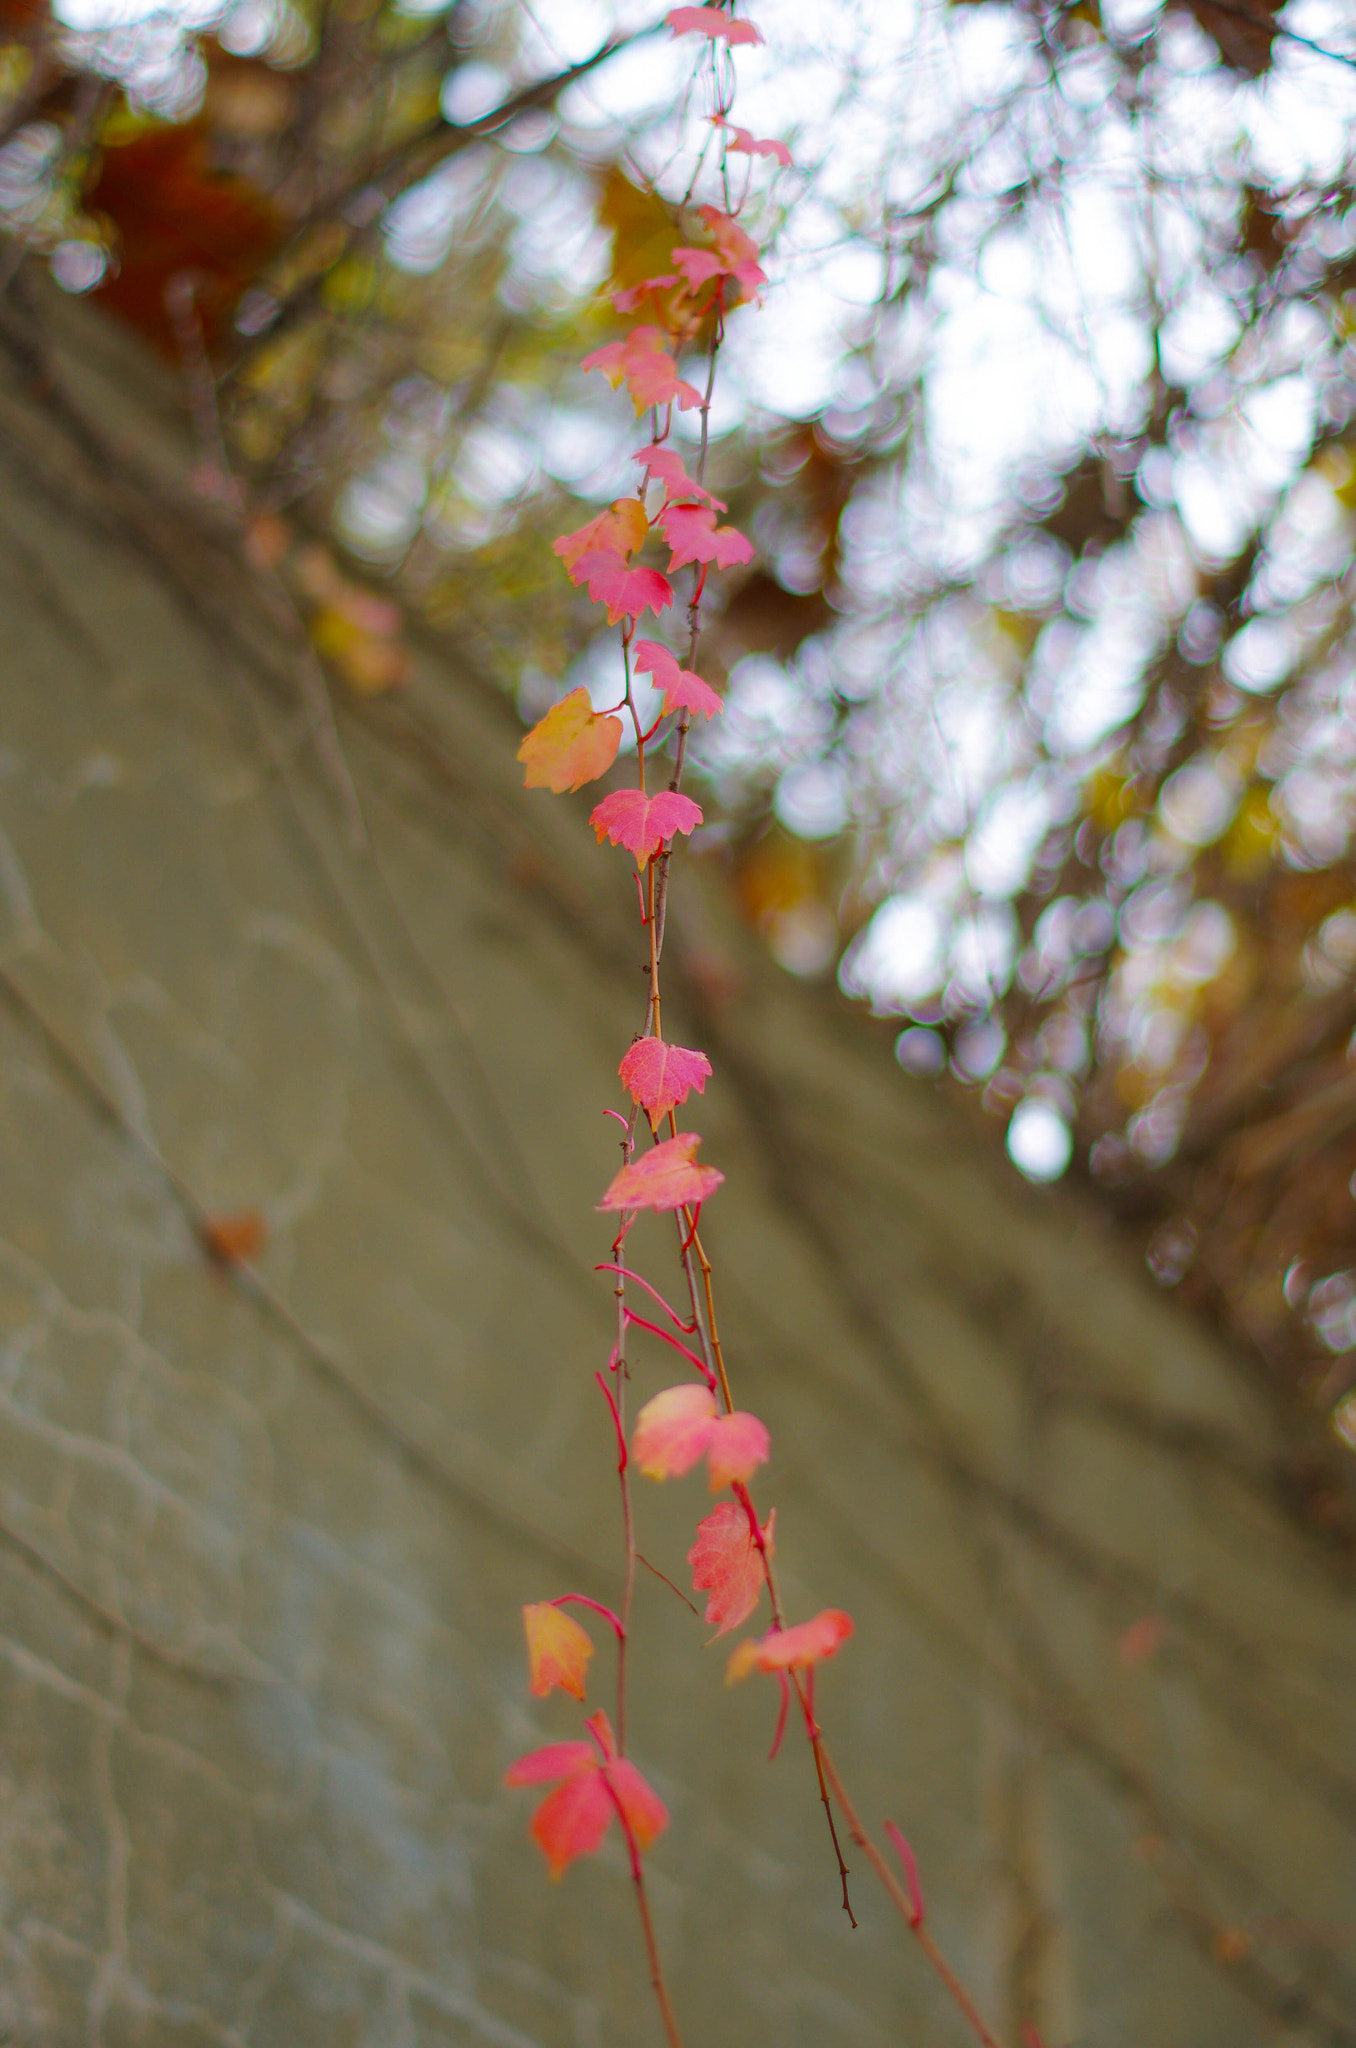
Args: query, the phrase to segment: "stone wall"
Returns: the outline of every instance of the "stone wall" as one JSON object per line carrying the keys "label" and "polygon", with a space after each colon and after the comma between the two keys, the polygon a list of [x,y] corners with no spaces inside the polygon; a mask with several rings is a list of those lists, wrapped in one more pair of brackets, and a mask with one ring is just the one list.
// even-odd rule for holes
{"label": "stone wall", "polygon": [[[403,698],[341,711],[341,734],[371,848],[354,850],[285,633],[230,540],[189,497],[172,382],[97,322],[65,315],[55,353],[11,310],[0,394],[0,1080],[0,2040],[29,2048],[619,2048],[656,2039],[622,1859],[613,1851],[549,1884],[502,1770],[524,1747],[577,1732],[570,1703],[528,1701],[517,1606],[567,1587],[615,1598],[619,1541],[608,1433],[591,1375],[611,1341],[597,1196],[617,1156],[604,1106],[641,999],[619,860],[593,848],[577,805],[517,789],[516,724],[502,697],[431,646]],[[1030,2021],[1048,2048],[1208,2048],[1356,2041],[1356,1638],[1348,1568],[1287,1513],[1274,1425],[1239,1364],[1153,1293],[1073,1198],[1026,1189],[833,995],[790,984],[724,923],[718,884],[690,864],[675,909],[674,1033],[716,1061],[700,1125],[729,1182],[707,1213],[737,1391],[772,1427],[782,1573],[795,1612],[841,1603],[860,1632],[822,1679],[819,1710],[867,1815],[894,1815],[918,1850],[936,1933],[1008,2042]],[[690,2047],[868,2048],[969,2038],[853,1855],[858,1932],[847,1925],[803,1743],[766,1765],[772,1687],[722,1690],[723,1656],[663,1584],[641,1575],[633,1746],[674,1814],[652,1861],[656,1913]],[[676,1578],[700,1503],[696,1481],[644,1496],[646,1554]],[[268,1237],[248,1268],[207,1254],[211,1224],[253,1211]],[[639,1358],[640,1392],[662,1383],[663,1358]]]}

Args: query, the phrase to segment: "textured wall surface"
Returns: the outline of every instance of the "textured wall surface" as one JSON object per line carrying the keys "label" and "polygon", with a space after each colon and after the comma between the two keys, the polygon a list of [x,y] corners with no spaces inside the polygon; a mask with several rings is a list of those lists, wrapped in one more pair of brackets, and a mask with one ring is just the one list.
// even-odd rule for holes
{"label": "textured wall surface", "polygon": [[[578,806],[516,790],[513,717],[449,657],[428,653],[405,699],[340,718],[372,853],[350,850],[281,625],[176,480],[185,463],[170,385],[98,326],[79,322],[45,372],[19,323],[0,384],[0,2039],[27,2048],[617,2048],[658,2038],[618,1853],[547,1882],[502,1769],[522,1748],[577,1732],[571,1703],[528,1701],[517,1605],[568,1587],[615,1598],[619,1532],[607,1430],[591,1375],[610,1345],[597,1197],[616,1161],[603,1117],[643,991],[625,932],[623,863],[592,848]],[[1216,2048],[1356,2041],[1356,1646],[1349,1571],[1289,1519],[1277,1477],[1276,1430],[1237,1364],[1151,1292],[1071,1200],[1023,1189],[836,999],[782,980],[701,904],[695,864],[673,937],[691,972],[672,1027],[717,1063],[699,1125],[730,1182],[707,1213],[737,1394],[771,1424],[784,1587],[794,1611],[844,1604],[860,1632],[821,1681],[820,1713],[867,1815],[893,1814],[915,1841],[938,1935],[1007,2040],[1032,2019],[1048,2048]],[[723,1654],[657,1579],[639,1596],[634,1749],[675,1816],[652,1861],[655,1910],[691,2045],[953,2043],[967,2037],[859,1866],[857,1933],[845,1923],[803,1743],[766,1765],[773,1689],[722,1690]],[[643,1497],[645,1552],[675,1577],[702,1503],[696,1481]],[[269,1233],[252,1271],[206,1256],[204,1222],[254,1209]],[[639,1353],[639,1392],[667,1382],[665,1360]]]}

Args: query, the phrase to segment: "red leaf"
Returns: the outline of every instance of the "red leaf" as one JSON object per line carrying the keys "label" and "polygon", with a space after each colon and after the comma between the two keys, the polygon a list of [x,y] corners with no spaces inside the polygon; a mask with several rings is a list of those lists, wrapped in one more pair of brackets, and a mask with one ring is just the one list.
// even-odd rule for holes
{"label": "red leaf", "polygon": [[676,832],[690,832],[703,821],[701,809],[692,799],[673,791],[662,791],[651,797],[636,789],[611,792],[595,807],[589,818],[600,844],[605,837],[633,852],[640,867]]}
{"label": "red leaf", "polygon": [[605,1713],[592,1715],[587,1723],[602,1758],[588,1742],[559,1743],[534,1751],[510,1767],[503,1782],[512,1786],[562,1780],[536,1810],[529,1830],[546,1857],[553,1877],[558,1877],[577,1856],[597,1851],[619,1806],[639,1849],[646,1849],[668,1823],[667,1809],[633,1764],[617,1756],[615,1741]]}
{"label": "red leaf", "polygon": [[571,577],[577,583],[586,582],[591,600],[606,604],[609,624],[616,624],[623,616],[638,617],[647,607],[658,614],[673,603],[673,590],[665,577],[651,568],[628,569],[620,555],[611,551],[592,551],[579,557]]}
{"label": "red leaf", "polygon": [[748,1640],[740,1644],[731,1655],[727,1668],[727,1683],[742,1679],[755,1669],[771,1672],[809,1668],[833,1656],[854,1631],[852,1619],[843,1610],[826,1609],[807,1622],[786,1629],[769,1631],[760,1641]]}
{"label": "red leaf", "polygon": [[666,1211],[703,1202],[724,1181],[724,1175],[716,1169],[695,1164],[695,1152],[701,1141],[695,1133],[687,1132],[661,1142],[640,1159],[623,1166],[610,1184],[599,1207],[603,1211],[637,1210],[643,1208]]}
{"label": "red leaf", "polygon": [[668,1810],[634,1764],[623,1757],[604,1767],[601,1775],[609,1782],[640,1849],[647,1849],[668,1824]]}
{"label": "red leaf", "polygon": [[663,532],[672,550],[669,574],[690,562],[714,562],[722,569],[752,561],[754,551],[751,543],[732,526],[715,527],[716,513],[708,506],[672,504],[666,506],[655,523]]}
{"label": "red leaf", "polygon": [[618,1069],[621,1080],[635,1102],[645,1110],[653,1128],[670,1109],[680,1106],[692,1091],[703,1092],[706,1080],[712,1075],[711,1063],[703,1053],[672,1045],[652,1036],[638,1039],[622,1058]]}
{"label": "red leaf", "polygon": [[751,22],[731,19],[715,6],[683,6],[671,10],[664,19],[675,35],[695,33],[726,40],[730,45],[761,44],[765,38]]}
{"label": "red leaf", "polygon": [[680,668],[675,656],[660,644],[646,640],[637,642],[634,649],[634,666],[638,673],[652,673],[657,686],[664,691],[664,714],[684,709],[699,713],[709,719],[723,710],[723,699],[694,672]]}
{"label": "red leaf", "polygon": [[534,1696],[544,1697],[557,1687],[582,1701],[585,1697],[587,1667],[595,1649],[586,1629],[551,1603],[531,1603],[522,1608],[528,1647],[531,1691]]}
{"label": "red leaf", "polygon": [[584,1768],[568,1777],[540,1803],[530,1824],[530,1833],[546,1857],[552,1877],[558,1878],[576,1857],[598,1851],[615,1811],[596,1759],[591,1756]]}
{"label": "red leaf", "polygon": [[615,758],[624,728],[616,716],[594,714],[587,690],[581,686],[552,708],[524,738],[516,758],[526,766],[525,787],[547,787],[557,793],[574,790],[605,773]]}
{"label": "red leaf", "polygon": [[[733,1502],[721,1502],[699,1523],[695,1540],[686,1557],[693,1571],[693,1590],[710,1593],[703,1618],[714,1625],[717,1638],[745,1620],[757,1604],[767,1574],[743,1507]],[[774,1554],[775,1509],[762,1532],[768,1554]]]}
{"label": "red leaf", "polygon": [[688,475],[681,457],[676,451],[657,444],[632,454],[632,460],[643,465],[647,475],[659,477],[669,492],[682,499],[706,498],[719,512],[727,509],[725,502],[714,499],[712,494]]}
{"label": "red leaf", "polygon": [[509,1787],[554,1781],[566,1775],[596,1764],[595,1751],[588,1742],[574,1741],[545,1746],[526,1755],[513,1764],[505,1774],[504,1783]]}
{"label": "red leaf", "polygon": [[633,1435],[631,1450],[644,1475],[658,1480],[683,1476],[705,1455],[713,1492],[737,1480],[745,1482],[768,1457],[769,1439],[765,1427],[754,1416],[740,1412],[728,1415],[717,1412],[716,1398],[704,1384],[688,1383],[662,1391],[641,1408]]}
{"label": "red leaf", "polygon": [[618,500],[584,526],[553,541],[552,549],[571,572],[581,556],[594,551],[612,551],[625,558],[641,547],[648,532],[648,521],[643,507],[637,498],[624,498]]}

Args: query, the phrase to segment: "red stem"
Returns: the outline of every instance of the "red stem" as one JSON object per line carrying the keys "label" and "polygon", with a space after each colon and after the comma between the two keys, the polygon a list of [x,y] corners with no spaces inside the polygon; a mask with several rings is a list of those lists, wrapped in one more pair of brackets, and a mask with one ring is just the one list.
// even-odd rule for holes
{"label": "red stem", "polygon": [[697,1369],[713,1392],[716,1388],[715,1375],[709,1371],[703,1359],[673,1335],[627,1308],[624,1312],[627,1325],[637,1325],[655,1335],[682,1355]]}
{"label": "red stem", "polygon": [[[694,1334],[697,1327],[696,1322],[684,1322],[655,1287],[642,1276],[625,1266],[608,1262],[601,1262],[594,1267],[598,1271],[612,1271],[644,1288],[671,1319],[677,1328],[689,1334]],[[607,1113],[617,1115],[616,1111]]]}
{"label": "red stem", "polygon": [[588,1596],[576,1593],[566,1593],[547,1603],[554,1607],[560,1607],[569,1604],[578,1604],[596,1613],[611,1625],[620,1641],[625,1639],[626,1631],[620,1619],[612,1609]]}

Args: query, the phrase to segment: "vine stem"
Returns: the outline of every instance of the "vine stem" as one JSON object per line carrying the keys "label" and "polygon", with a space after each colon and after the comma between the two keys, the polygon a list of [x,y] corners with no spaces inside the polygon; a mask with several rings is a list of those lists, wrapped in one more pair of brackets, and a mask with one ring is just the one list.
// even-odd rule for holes
{"label": "vine stem", "polygon": [[[626,1440],[625,1386],[627,1375],[625,1352],[627,1325],[626,1282],[621,1263],[625,1227],[623,1223],[612,1246],[616,1311],[615,1396],[604,1378],[601,1382],[614,1421],[619,1445],[618,1480],[623,1526],[624,1554],[623,1583],[620,1613],[622,1627],[617,1644],[617,1696],[616,1729],[618,1754],[626,1754],[627,1657],[635,1583],[637,1546]],[[634,1110],[620,1144],[624,1165],[633,1153],[636,1116]]]}
{"label": "vine stem", "polygon": [[669,2048],[683,2048],[682,2038],[664,1974],[644,1877],[640,1848],[623,1805],[604,1768],[602,1776],[626,1841],[636,1899],[648,1961],[651,1987],[657,2003]]}
{"label": "vine stem", "polygon": [[897,1877],[865,1828],[834,1763],[821,1741],[818,1752],[826,1775],[854,1843],[859,1847],[891,1900],[895,1904],[927,1960],[984,2048],[1000,2048],[1000,2044],[989,2030],[966,1989],[938,1947],[912,1897]]}

